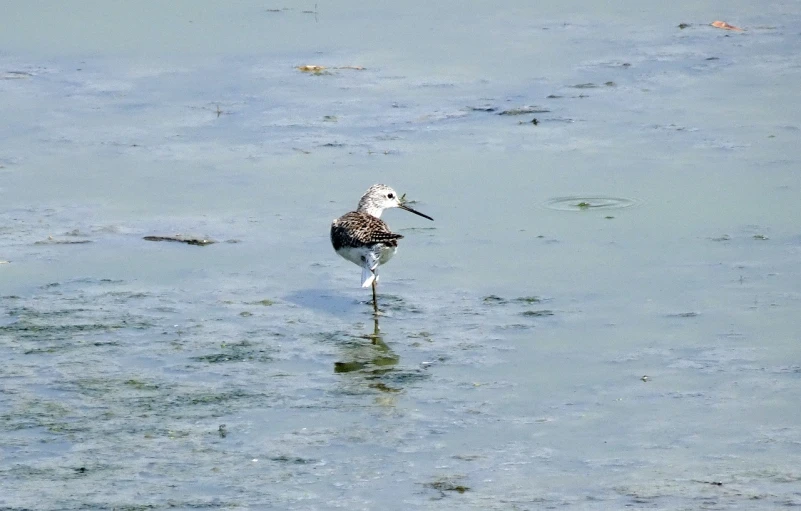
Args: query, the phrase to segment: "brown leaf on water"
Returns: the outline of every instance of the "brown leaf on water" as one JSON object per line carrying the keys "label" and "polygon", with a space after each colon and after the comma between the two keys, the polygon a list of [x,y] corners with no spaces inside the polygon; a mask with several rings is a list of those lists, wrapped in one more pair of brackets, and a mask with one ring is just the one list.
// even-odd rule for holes
{"label": "brown leaf on water", "polygon": [[745,31],[742,28],[735,26],[723,21],[715,21],[711,23],[712,27],[723,29],[737,31]]}

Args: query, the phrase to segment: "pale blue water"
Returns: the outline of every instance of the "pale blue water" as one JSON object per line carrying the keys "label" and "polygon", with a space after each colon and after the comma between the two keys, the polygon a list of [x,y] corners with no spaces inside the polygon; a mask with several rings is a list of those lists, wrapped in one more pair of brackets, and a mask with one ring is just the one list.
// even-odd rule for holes
{"label": "pale blue water", "polygon": [[[0,37],[0,262],[0,395],[0,507],[11,509],[143,508],[412,509],[774,509],[801,504],[799,407],[801,306],[799,173],[799,9],[796,3],[564,5],[347,4],[273,5],[243,2],[233,7],[190,3],[9,7]],[[407,238],[382,274],[380,340],[376,345],[368,292],[359,288],[359,269],[333,254],[327,235],[330,220],[355,207],[361,193],[373,182],[390,183],[436,222],[391,210],[383,218]],[[142,236],[179,233],[213,238],[221,243],[205,247],[143,241]],[[748,29],[740,34],[706,26],[717,18]],[[301,73],[296,65],[326,65],[330,74]],[[528,105],[540,112],[515,116],[496,114]]]}

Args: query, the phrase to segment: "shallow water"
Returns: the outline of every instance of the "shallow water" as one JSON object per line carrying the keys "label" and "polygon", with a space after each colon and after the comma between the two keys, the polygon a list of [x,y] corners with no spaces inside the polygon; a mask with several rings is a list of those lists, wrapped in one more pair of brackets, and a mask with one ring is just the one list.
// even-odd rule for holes
{"label": "shallow water", "polygon": [[[801,413],[797,405],[800,380],[801,234],[798,67],[800,10],[796,3],[643,6],[629,2],[616,10],[590,2],[545,6],[477,4],[469,12],[455,3],[291,6],[239,2],[235,8],[188,1],[165,7],[15,8],[0,35],[0,102],[6,121],[0,128],[0,277],[0,456],[0,506],[10,509],[140,508],[431,509],[649,508],[654,509],[772,509],[801,505]],[[330,220],[355,206],[360,194],[373,182],[386,182],[411,198],[435,223],[395,210],[383,218],[406,237],[396,258],[382,270],[378,331],[357,268],[334,255],[327,234]],[[143,241],[142,236],[179,234],[211,238],[219,242],[205,247]],[[747,29],[743,34],[705,25],[718,18]],[[310,64],[328,67],[319,75],[295,69]]]}

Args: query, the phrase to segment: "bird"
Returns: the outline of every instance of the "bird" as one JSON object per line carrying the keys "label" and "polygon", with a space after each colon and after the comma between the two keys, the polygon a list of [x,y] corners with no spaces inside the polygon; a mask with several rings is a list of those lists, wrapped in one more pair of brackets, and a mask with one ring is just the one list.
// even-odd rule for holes
{"label": "bird", "polygon": [[345,259],[361,267],[361,284],[363,288],[372,287],[374,312],[378,312],[376,293],[376,285],[378,281],[378,267],[388,262],[397,251],[398,240],[402,239],[403,235],[392,232],[388,226],[380,217],[385,209],[399,208],[433,221],[433,218],[414,209],[405,204],[404,196],[399,196],[392,187],[381,184],[375,184],[368,189],[360,199],[356,210],[347,213],[332,221],[330,233],[331,242],[336,253]]}

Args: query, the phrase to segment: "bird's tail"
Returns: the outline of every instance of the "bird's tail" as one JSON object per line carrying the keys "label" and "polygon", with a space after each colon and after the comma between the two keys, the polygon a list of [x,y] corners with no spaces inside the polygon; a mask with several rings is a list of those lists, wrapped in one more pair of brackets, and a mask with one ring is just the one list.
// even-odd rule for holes
{"label": "bird's tail", "polygon": [[361,286],[364,288],[370,287],[373,283],[373,281],[378,282],[378,275],[372,271],[368,268],[362,267],[362,282]]}

